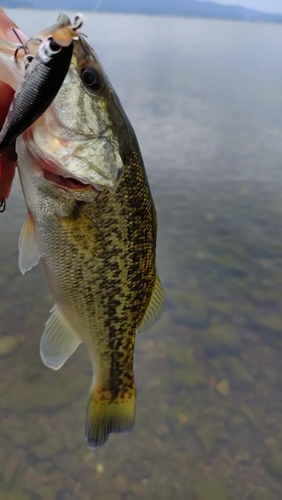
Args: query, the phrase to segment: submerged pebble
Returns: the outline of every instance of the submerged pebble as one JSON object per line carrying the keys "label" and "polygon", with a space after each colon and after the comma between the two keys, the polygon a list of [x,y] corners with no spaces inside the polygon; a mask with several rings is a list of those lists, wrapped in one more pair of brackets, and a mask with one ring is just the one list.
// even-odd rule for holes
{"label": "submerged pebble", "polygon": [[230,393],[230,385],[228,380],[224,379],[222,379],[216,386],[217,391],[223,396],[228,396]]}

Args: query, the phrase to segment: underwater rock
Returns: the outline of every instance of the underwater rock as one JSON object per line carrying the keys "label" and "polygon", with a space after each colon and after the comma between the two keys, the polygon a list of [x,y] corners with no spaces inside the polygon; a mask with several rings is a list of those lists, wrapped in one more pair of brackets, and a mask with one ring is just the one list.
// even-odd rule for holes
{"label": "underwater rock", "polygon": [[145,498],[150,498],[150,493],[148,490],[148,482],[147,480],[143,480],[136,483],[135,483],[131,488],[132,493],[134,494],[136,498],[147,499]]}
{"label": "underwater rock", "polygon": [[234,381],[240,384],[246,384],[251,386],[254,384],[254,380],[250,373],[247,370],[242,363],[237,357],[233,356],[221,356],[214,359],[213,362],[214,366],[220,369],[227,370],[233,380]]}
{"label": "underwater rock", "polygon": [[251,496],[250,500],[275,500],[275,498],[272,493],[266,490],[262,490],[258,491],[254,491]]}
{"label": "underwater rock", "polygon": [[0,339],[0,356],[5,356],[12,353],[17,347],[18,346],[18,342],[16,338],[8,336],[1,336]]}
{"label": "underwater rock", "polygon": [[[39,372],[38,377],[26,380],[24,379],[13,381],[9,384],[5,391],[1,396],[1,408],[6,410],[21,411],[29,411],[32,409],[53,409],[63,406],[73,400],[74,395],[85,391],[89,384],[89,378],[82,374],[79,374],[73,378],[68,377],[67,370],[63,373],[49,373],[45,370]],[[56,380],[53,376],[56,375]]]}
{"label": "underwater rock", "polygon": [[255,413],[251,407],[243,403],[242,403],[240,407],[242,413],[253,427],[255,427],[257,430],[262,431],[263,427],[262,423]]}
{"label": "underwater rock", "polygon": [[192,492],[192,496],[193,500],[228,500],[228,495],[226,487],[224,483],[220,480],[213,477],[207,476],[203,476],[197,480],[193,483]]}
{"label": "underwater rock", "polygon": [[123,500],[125,497],[116,491],[112,489],[110,490],[107,489],[99,494],[95,495],[95,500]]}
{"label": "underwater rock", "polygon": [[189,389],[203,386],[207,383],[204,371],[199,361],[195,359],[194,354],[193,348],[181,345],[177,346],[173,345],[168,351],[167,357],[171,360],[174,366],[172,374],[172,380],[175,385]]}
{"label": "underwater rock", "polygon": [[17,456],[10,456],[6,463],[4,468],[3,471],[3,479],[5,483],[9,483],[14,477],[18,468],[20,460]]}
{"label": "underwater rock", "polygon": [[271,385],[275,385],[278,379],[278,374],[276,369],[272,367],[268,366],[264,366],[266,367],[262,367],[262,372],[267,382]]}
{"label": "underwater rock", "polygon": [[41,460],[44,459],[48,458],[60,453],[64,447],[64,442],[62,438],[58,434],[54,436],[46,436],[46,439],[41,443],[35,446],[30,450],[32,454],[32,455]]}
{"label": "underwater rock", "polygon": [[25,493],[23,493],[20,491],[15,490],[13,491],[4,493],[0,493],[0,500],[30,500],[30,495]]}
{"label": "underwater rock", "polygon": [[39,495],[40,500],[56,500],[57,496],[57,493],[54,491],[53,486],[43,485],[41,485],[36,488],[36,494]]}
{"label": "underwater rock", "polygon": [[229,314],[234,311],[237,305],[234,302],[225,300],[217,300],[213,299],[208,301],[208,306],[214,313],[225,314]]}
{"label": "underwater rock", "polygon": [[119,473],[114,477],[113,481],[113,485],[116,491],[123,494],[127,491],[129,490],[129,485],[125,475],[121,473]]}
{"label": "underwater rock", "polygon": [[240,453],[235,457],[238,462],[246,463],[250,461],[251,459],[251,454],[247,451],[243,451],[245,452]]}
{"label": "underwater rock", "polygon": [[221,354],[238,354],[240,351],[240,340],[239,336],[237,332],[230,324],[226,323],[221,323],[213,326],[207,330],[200,332],[197,337],[204,349],[207,354],[212,357],[217,356]]}
{"label": "underwater rock", "polygon": [[194,350],[192,347],[179,344],[174,344],[168,347],[167,358],[176,366],[185,366],[189,363],[190,365],[195,360],[194,355]]}
{"label": "underwater rock", "polygon": [[19,424],[19,419],[15,417],[11,417],[8,422],[6,419],[3,424],[3,429],[6,435],[10,437],[11,441],[13,441],[16,445],[20,446],[24,446],[36,444],[43,440],[44,436],[44,432],[42,428],[37,424],[29,420],[25,419],[24,423],[20,422]]}
{"label": "underwater rock", "polygon": [[203,447],[206,453],[210,454],[211,453],[215,450],[217,442],[221,435],[221,430],[217,429],[214,422],[210,421],[206,422],[202,422],[197,428],[196,431],[196,435],[199,441]]}
{"label": "underwater rock", "polygon": [[184,323],[190,326],[203,328],[209,326],[209,314],[207,306],[207,300],[202,295],[195,293],[187,292],[187,290],[183,290],[168,288],[166,292],[168,300],[168,306],[171,311],[171,315],[177,322]]}
{"label": "underwater rock", "polygon": [[280,315],[274,314],[268,314],[259,318],[259,325],[272,331],[278,333],[282,333],[282,318]]}
{"label": "underwater rock", "polygon": [[282,481],[282,452],[279,448],[275,447],[271,447],[268,452],[263,462],[264,466],[269,473],[271,475],[277,479],[281,481]]}
{"label": "underwater rock", "polygon": [[174,384],[183,388],[192,389],[198,387],[202,387],[206,385],[206,379],[203,371],[201,367],[197,366],[187,366],[187,368],[179,368],[174,370],[172,377]]}
{"label": "underwater rock", "polygon": [[237,428],[235,427],[240,427],[241,425],[245,425],[246,423],[246,417],[245,419],[242,415],[238,415],[234,414],[236,415],[232,415],[230,419],[231,426]]}

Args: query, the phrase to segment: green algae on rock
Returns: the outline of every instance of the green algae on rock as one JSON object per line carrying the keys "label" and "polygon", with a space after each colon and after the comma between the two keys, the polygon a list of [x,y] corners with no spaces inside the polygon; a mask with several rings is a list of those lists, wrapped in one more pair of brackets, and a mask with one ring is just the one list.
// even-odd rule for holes
{"label": "green algae on rock", "polygon": [[251,495],[250,500],[276,500],[273,494],[269,491],[260,489],[259,491],[254,491]]}
{"label": "green algae on rock", "polygon": [[197,339],[202,345],[207,354],[211,356],[216,356],[220,354],[231,354],[240,352],[240,339],[238,334],[235,328],[228,323],[220,323],[214,325],[208,329],[200,332],[197,336]]}
{"label": "green algae on rock", "polygon": [[252,408],[248,405],[244,403],[243,402],[240,406],[241,411],[242,413],[246,418],[249,423],[255,428],[260,431],[262,431],[263,427],[261,420],[259,418]]}
{"label": "green algae on rock", "polygon": [[233,381],[239,384],[246,384],[251,386],[254,384],[254,380],[252,376],[244,366],[242,362],[237,357],[233,356],[220,356],[213,359],[213,365],[220,369],[226,370],[230,375]]}
{"label": "green algae on rock", "polygon": [[207,384],[203,369],[195,364],[196,365],[192,367],[182,368],[175,369],[172,375],[174,384],[183,388],[189,389],[193,389],[193,388],[205,386]]}
{"label": "green algae on rock", "polygon": [[17,490],[12,490],[14,491],[4,493],[0,493],[0,500],[30,500],[30,495]]}
{"label": "green algae on rock", "polygon": [[204,371],[199,361],[194,358],[193,351],[192,347],[185,347],[181,346],[181,347],[171,349],[169,353],[169,357],[173,360],[176,366],[172,373],[172,379],[174,384],[181,387],[185,388],[190,389],[198,387],[205,386],[207,383]]}
{"label": "green algae on rock", "polygon": [[271,447],[268,452],[263,462],[264,466],[269,473],[270,474],[277,479],[281,481],[282,481],[282,452],[279,448],[275,447]]}
{"label": "green algae on rock", "polygon": [[207,301],[203,295],[195,293],[188,292],[187,290],[182,290],[170,288],[167,288],[166,291],[169,306],[172,315],[178,322],[182,322],[190,326],[203,328],[209,326],[209,314],[207,305]]}
{"label": "green algae on rock", "polygon": [[192,496],[193,500],[228,500],[229,498],[228,494],[227,489],[223,481],[210,476],[204,476],[194,481],[192,489]]}
{"label": "green algae on rock", "polygon": [[204,422],[199,424],[196,430],[196,435],[198,439],[206,453],[210,454],[215,451],[216,446],[219,436],[219,432],[215,425],[215,423],[211,421],[207,422]]}
{"label": "green algae on rock", "polygon": [[34,379],[12,381],[1,396],[1,407],[6,410],[25,411],[29,411],[32,409],[51,409],[63,406],[71,401],[74,395],[84,391],[86,386],[87,376],[82,374],[77,374],[77,376],[71,379],[64,373],[57,374],[56,384],[52,383],[54,379],[54,373],[42,371],[38,377]]}
{"label": "green algae on rock", "polygon": [[15,337],[7,336],[0,336],[0,356],[5,356],[12,353],[17,347],[18,345],[18,341]]}
{"label": "green algae on rock", "polygon": [[259,318],[259,325],[274,332],[278,334],[281,333],[282,335],[282,316],[281,316],[274,313],[272,314],[268,314]]}

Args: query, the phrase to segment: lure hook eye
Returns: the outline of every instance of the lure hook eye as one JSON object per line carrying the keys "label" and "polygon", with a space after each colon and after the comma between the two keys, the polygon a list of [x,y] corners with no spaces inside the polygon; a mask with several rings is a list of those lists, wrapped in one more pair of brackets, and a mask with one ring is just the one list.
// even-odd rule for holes
{"label": "lure hook eye", "polygon": [[1,213],[5,212],[6,206],[6,200],[7,199],[3,198],[0,203],[0,213]]}
{"label": "lure hook eye", "polygon": [[25,69],[27,69],[27,68],[34,58],[34,56],[30,54],[26,54],[23,59],[24,65],[25,65]]}
{"label": "lure hook eye", "polygon": [[83,23],[83,15],[79,13],[75,16],[72,26],[72,29],[75,31],[81,28],[81,27]]}

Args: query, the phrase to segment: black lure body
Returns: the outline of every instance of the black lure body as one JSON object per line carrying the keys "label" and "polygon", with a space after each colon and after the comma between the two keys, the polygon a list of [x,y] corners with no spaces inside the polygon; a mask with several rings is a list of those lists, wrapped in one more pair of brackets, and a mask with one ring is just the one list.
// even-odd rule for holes
{"label": "black lure body", "polygon": [[[66,25],[54,30],[54,33],[45,40],[40,43],[38,50],[35,56],[26,54],[25,58],[26,64],[26,68],[23,80],[15,93],[0,134],[0,155],[2,150],[13,144],[17,137],[22,133],[44,113],[56,96],[60,89],[67,74],[70,64],[73,52],[74,40],[78,39],[78,31],[82,25],[83,15],[77,14],[72,25],[69,20]],[[26,45],[20,45],[15,53],[15,62],[18,50],[22,49],[27,50]]]}
{"label": "black lure body", "polygon": [[40,45],[38,52],[29,64],[25,72],[23,80],[15,94],[9,109],[7,116],[0,134],[0,151],[11,145],[17,138],[22,133],[44,113],[56,96],[61,87],[69,68],[73,51],[73,40],[68,47],[61,47],[49,57],[43,58],[44,51],[48,49],[47,44],[53,44],[55,45],[51,37]]}

